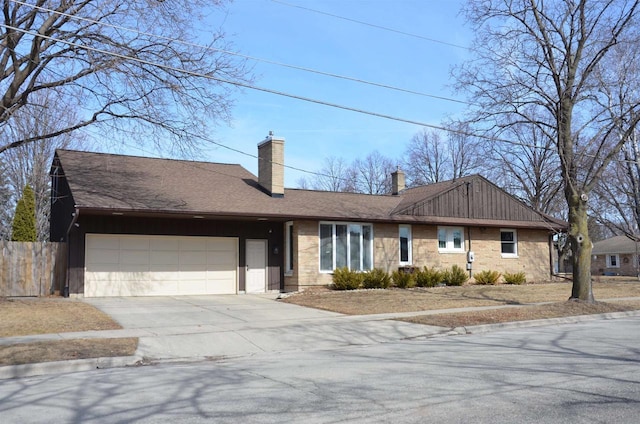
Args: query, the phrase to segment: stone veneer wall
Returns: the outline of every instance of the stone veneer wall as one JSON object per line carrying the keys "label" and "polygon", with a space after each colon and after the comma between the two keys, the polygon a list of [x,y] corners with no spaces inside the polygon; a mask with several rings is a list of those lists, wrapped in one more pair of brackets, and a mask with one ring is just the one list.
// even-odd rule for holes
{"label": "stone veneer wall", "polygon": [[[528,282],[550,280],[549,237],[547,231],[517,229],[518,258],[503,258],[501,254],[500,229],[481,227],[465,228],[465,252],[455,253],[438,253],[437,226],[429,225],[412,225],[412,262],[415,267],[429,266],[444,269],[456,264],[466,270],[466,253],[470,243],[475,255],[472,272],[491,270],[514,273],[524,271]],[[331,274],[319,272],[319,229],[317,221],[295,221],[293,226],[294,236],[294,271],[285,277],[285,291],[303,290],[308,287],[329,285],[333,282]],[[381,268],[390,273],[399,267],[399,257],[398,224],[374,224],[374,267]]]}

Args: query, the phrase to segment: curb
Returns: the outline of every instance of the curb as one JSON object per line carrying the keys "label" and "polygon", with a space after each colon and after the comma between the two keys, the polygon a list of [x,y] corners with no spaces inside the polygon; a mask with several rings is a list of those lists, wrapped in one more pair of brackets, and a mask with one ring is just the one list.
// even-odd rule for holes
{"label": "curb", "polygon": [[538,327],[551,325],[570,324],[590,321],[615,319],[640,316],[640,310],[638,311],[630,311],[601,314],[583,315],[544,319],[538,320],[518,321],[494,324],[488,324],[465,327],[457,327],[448,332],[449,335],[474,334],[481,334],[504,329],[512,329]]}
{"label": "curb", "polygon": [[83,359],[63,361],[48,362],[28,364],[4,366],[0,367],[0,380],[57,374],[87,371],[99,369],[115,368],[133,366],[138,366],[143,362],[143,358],[139,356],[125,356],[121,357],[107,357]]}

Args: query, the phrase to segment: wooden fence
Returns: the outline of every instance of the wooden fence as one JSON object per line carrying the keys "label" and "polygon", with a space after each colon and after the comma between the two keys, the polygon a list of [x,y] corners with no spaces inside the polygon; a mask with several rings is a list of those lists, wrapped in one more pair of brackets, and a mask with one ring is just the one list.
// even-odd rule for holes
{"label": "wooden fence", "polygon": [[67,249],[65,243],[18,242],[11,242],[1,241],[0,246],[1,253],[0,260],[0,296],[44,296],[52,294],[63,287],[66,276],[67,262]]}

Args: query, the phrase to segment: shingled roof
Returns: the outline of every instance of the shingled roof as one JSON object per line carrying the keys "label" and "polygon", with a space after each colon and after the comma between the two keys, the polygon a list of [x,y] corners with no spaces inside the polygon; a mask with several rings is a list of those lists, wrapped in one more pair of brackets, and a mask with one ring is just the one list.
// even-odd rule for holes
{"label": "shingled roof", "polygon": [[398,195],[373,195],[293,189],[285,189],[284,198],[273,198],[259,185],[257,177],[239,165],[141,157],[65,150],[57,150],[53,163],[60,168],[68,183],[77,208],[105,213],[114,212],[145,214],[184,214],[210,216],[292,219],[316,219],[360,221],[423,223],[458,225],[509,226],[557,230],[566,227],[564,222],[534,212],[514,199],[517,204],[532,213],[498,216],[473,216],[452,209],[448,213],[432,214],[424,206],[463,184],[484,178],[477,176],[405,190]]}

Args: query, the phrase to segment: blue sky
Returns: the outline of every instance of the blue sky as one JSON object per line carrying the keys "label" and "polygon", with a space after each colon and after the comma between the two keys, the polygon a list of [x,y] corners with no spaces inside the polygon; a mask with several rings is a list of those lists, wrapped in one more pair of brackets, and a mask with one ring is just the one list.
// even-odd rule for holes
{"label": "blue sky", "polygon": [[[221,25],[240,53],[254,57],[356,78],[438,96],[456,98],[451,87],[450,70],[453,65],[461,63],[468,55],[465,49],[368,26],[291,6],[296,5],[448,43],[467,46],[471,37],[459,12],[461,2],[455,0],[285,0],[289,5],[270,0],[237,0],[226,7],[226,16],[218,13],[210,18],[212,27]],[[332,156],[342,157],[349,162],[377,150],[382,154],[399,161],[411,137],[421,130],[420,126],[357,113],[252,90],[245,89],[237,94],[231,126],[220,126],[215,140],[245,152],[255,154],[257,145],[272,129],[277,136],[285,137],[285,161],[287,165],[310,170],[319,170],[325,157]],[[257,86],[405,119],[437,125],[447,116],[454,116],[463,110],[462,104],[337,79],[259,62],[253,62]],[[229,163],[240,163],[253,173],[257,173],[257,159],[222,148],[206,149],[204,160]],[[285,185],[293,188],[303,173],[286,168]]]}

